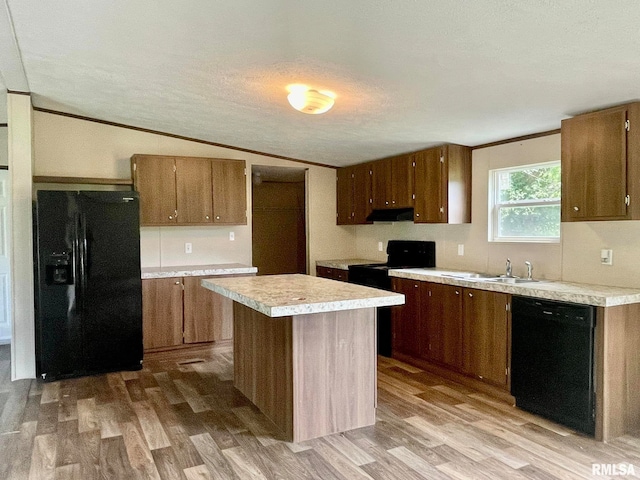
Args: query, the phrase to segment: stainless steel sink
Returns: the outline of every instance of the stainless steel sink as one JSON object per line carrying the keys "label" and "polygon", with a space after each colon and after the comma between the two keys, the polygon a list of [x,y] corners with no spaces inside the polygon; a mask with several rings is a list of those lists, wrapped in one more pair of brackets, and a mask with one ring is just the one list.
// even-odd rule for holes
{"label": "stainless steel sink", "polygon": [[539,282],[539,280],[513,277],[502,277],[498,278],[494,278],[485,280],[488,282],[506,283],[511,284],[534,283]]}
{"label": "stainless steel sink", "polygon": [[463,272],[458,273],[450,273],[441,275],[447,277],[465,279],[475,279],[477,280],[482,279],[486,280],[491,279],[497,279],[500,275],[485,273],[479,273]]}

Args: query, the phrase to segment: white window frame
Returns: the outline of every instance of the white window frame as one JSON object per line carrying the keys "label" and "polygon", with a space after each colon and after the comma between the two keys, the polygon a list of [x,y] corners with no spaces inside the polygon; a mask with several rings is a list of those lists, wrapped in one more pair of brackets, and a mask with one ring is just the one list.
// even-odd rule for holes
{"label": "white window frame", "polygon": [[556,205],[560,208],[561,199],[553,200],[525,200],[514,202],[503,203],[499,201],[498,180],[499,174],[506,172],[518,171],[540,167],[551,167],[560,166],[560,161],[558,160],[498,169],[493,169],[489,170],[489,213],[488,238],[489,242],[504,243],[560,243],[560,237],[511,237],[499,236],[498,220],[499,216],[498,214],[501,207],[525,206],[545,206]]}

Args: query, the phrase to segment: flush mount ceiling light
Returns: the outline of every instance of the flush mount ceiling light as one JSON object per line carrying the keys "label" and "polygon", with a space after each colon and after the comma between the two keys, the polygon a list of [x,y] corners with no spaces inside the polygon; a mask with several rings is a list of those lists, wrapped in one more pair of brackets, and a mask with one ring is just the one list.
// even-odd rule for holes
{"label": "flush mount ceiling light", "polygon": [[326,112],[331,109],[335,102],[334,98],[335,96],[332,92],[315,90],[302,85],[292,85],[288,87],[289,93],[287,97],[289,102],[293,108],[303,113],[310,114],[321,114]]}

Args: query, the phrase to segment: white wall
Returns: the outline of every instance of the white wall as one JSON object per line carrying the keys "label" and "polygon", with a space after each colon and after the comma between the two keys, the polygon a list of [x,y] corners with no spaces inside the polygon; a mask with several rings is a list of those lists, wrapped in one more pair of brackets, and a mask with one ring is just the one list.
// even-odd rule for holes
{"label": "white wall", "polygon": [[[506,257],[512,258],[515,275],[526,275],[524,261],[529,260],[534,264],[534,277],[555,280],[640,288],[640,221],[611,222],[563,223],[560,244],[510,243],[488,243],[488,182],[490,169],[560,160],[561,151],[560,134],[548,136],[481,149],[473,150],[472,193],[472,223],[464,225],[415,225],[409,222],[400,222],[388,225],[365,225],[356,227],[357,257],[384,260],[387,254],[376,251],[379,240],[385,244],[390,239],[407,239],[436,240],[437,267],[493,272],[503,272]],[[599,261],[599,254],[602,248],[614,249],[614,266],[602,266]],[[464,244],[464,256],[457,256],[457,244]]]}
{"label": "white wall", "polygon": [[13,328],[12,360],[11,358],[12,380],[35,377],[35,341],[32,229],[32,176],[33,166],[32,143],[32,117],[31,100],[29,96],[13,94],[8,94],[8,159],[11,184],[11,284]]}
{"label": "white wall", "polygon": [[[159,135],[36,111],[34,115],[35,142],[35,175],[122,178],[130,178],[130,158],[134,153],[245,159],[250,173],[252,164],[301,168],[303,164]],[[145,227],[141,229],[141,257],[143,266],[165,266],[236,262],[251,264],[251,218],[247,226],[178,227]],[[309,258],[313,272],[316,260],[352,256],[355,250],[354,230],[335,226],[335,169],[309,165],[308,180]],[[251,208],[250,174],[247,178],[247,202],[249,213]],[[193,254],[184,254],[184,242],[193,242]],[[229,231],[235,232],[235,241],[229,241]]]}

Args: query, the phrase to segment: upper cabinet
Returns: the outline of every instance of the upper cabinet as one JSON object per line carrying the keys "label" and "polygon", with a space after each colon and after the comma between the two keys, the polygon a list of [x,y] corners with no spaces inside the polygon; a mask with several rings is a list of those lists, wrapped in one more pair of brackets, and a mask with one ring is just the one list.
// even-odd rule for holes
{"label": "upper cabinet", "polygon": [[214,223],[221,224],[247,224],[246,211],[246,165],[244,160],[229,160],[213,159],[211,164],[212,168],[213,207]]}
{"label": "upper cabinet", "polygon": [[147,155],[134,155],[131,160],[134,189],[140,193],[141,225],[146,226],[157,225],[200,225],[223,224],[246,224],[246,170],[244,161],[193,157],[174,157]]}
{"label": "upper cabinet", "polygon": [[366,218],[369,214],[371,210],[373,201],[372,194],[372,163],[367,163],[338,169],[337,174],[337,224],[342,225],[363,224],[367,223]]}
{"label": "upper cabinet", "polygon": [[457,145],[446,145],[426,150],[358,165],[337,169],[337,225],[366,224],[366,219],[372,210],[410,208],[414,208],[414,223],[469,223],[471,219],[471,148]]}
{"label": "upper cabinet", "polygon": [[635,131],[640,125],[640,102],[581,115],[562,121],[561,136],[562,147],[561,156],[562,184],[562,221],[627,220],[640,218],[640,209],[638,205],[638,196],[640,192],[640,136]]}
{"label": "upper cabinet", "polygon": [[471,148],[458,145],[446,145],[414,153],[415,173],[415,194],[414,223],[445,223],[458,224],[471,222]]}
{"label": "upper cabinet", "polygon": [[411,155],[403,155],[395,157],[372,162],[373,209],[410,208],[414,205],[413,197],[414,193],[414,175],[413,160]]}

